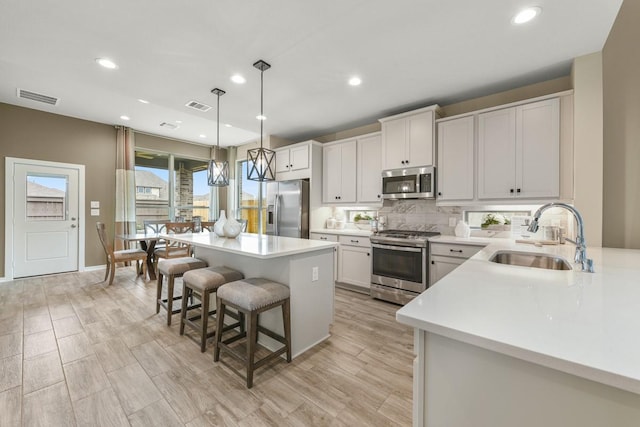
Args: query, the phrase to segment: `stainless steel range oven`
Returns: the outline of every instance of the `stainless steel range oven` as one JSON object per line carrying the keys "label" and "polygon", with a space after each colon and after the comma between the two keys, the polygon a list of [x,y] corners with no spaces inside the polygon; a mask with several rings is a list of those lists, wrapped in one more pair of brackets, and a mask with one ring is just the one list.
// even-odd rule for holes
{"label": "stainless steel range oven", "polygon": [[413,299],[427,288],[429,274],[427,261],[428,255],[428,238],[441,234],[434,232],[423,232],[403,230],[385,230],[371,236],[373,258],[372,261],[371,292],[372,297],[400,304],[405,304]]}

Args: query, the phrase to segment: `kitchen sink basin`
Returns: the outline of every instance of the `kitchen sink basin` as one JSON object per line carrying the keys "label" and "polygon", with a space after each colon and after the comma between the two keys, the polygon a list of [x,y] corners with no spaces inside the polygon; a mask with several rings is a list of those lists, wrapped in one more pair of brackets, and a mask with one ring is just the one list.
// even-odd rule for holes
{"label": "kitchen sink basin", "polygon": [[572,266],[562,258],[552,255],[503,250],[494,253],[489,259],[489,261],[500,264],[512,265],[530,267],[554,270],[572,270]]}

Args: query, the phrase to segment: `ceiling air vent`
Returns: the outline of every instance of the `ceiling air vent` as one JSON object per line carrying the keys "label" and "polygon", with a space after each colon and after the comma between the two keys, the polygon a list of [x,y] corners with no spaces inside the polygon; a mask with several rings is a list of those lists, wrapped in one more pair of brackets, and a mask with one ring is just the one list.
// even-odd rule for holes
{"label": "ceiling air vent", "polygon": [[189,101],[186,105],[187,107],[195,109],[200,111],[205,112],[211,109],[212,107],[208,105],[201,103],[197,101]]}
{"label": "ceiling air vent", "polygon": [[178,129],[180,127],[176,124],[175,124],[167,122],[163,122],[160,124],[160,128],[161,127],[172,130]]}
{"label": "ceiling air vent", "polygon": [[55,97],[45,95],[30,91],[18,88],[17,91],[17,96],[20,98],[30,100],[47,104],[57,106],[59,99]]}

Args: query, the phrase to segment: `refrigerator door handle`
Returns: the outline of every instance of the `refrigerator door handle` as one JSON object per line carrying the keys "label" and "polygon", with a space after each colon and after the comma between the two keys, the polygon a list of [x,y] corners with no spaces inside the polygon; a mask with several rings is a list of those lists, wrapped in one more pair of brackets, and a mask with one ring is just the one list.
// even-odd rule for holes
{"label": "refrigerator door handle", "polygon": [[280,220],[279,215],[280,195],[276,193],[274,203],[274,235],[277,236],[280,234],[279,225]]}

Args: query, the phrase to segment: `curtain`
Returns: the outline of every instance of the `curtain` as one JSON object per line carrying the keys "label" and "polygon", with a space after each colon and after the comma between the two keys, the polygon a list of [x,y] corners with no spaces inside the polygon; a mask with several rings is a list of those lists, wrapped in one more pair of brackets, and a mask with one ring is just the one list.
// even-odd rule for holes
{"label": "curtain", "polygon": [[[136,232],[135,206],[136,199],[135,186],[135,152],[134,133],[131,128],[123,127],[118,127],[117,131],[116,150],[116,197],[115,228],[115,235],[134,233]],[[115,250],[122,249],[124,245],[123,241],[119,239],[115,239]]]}

